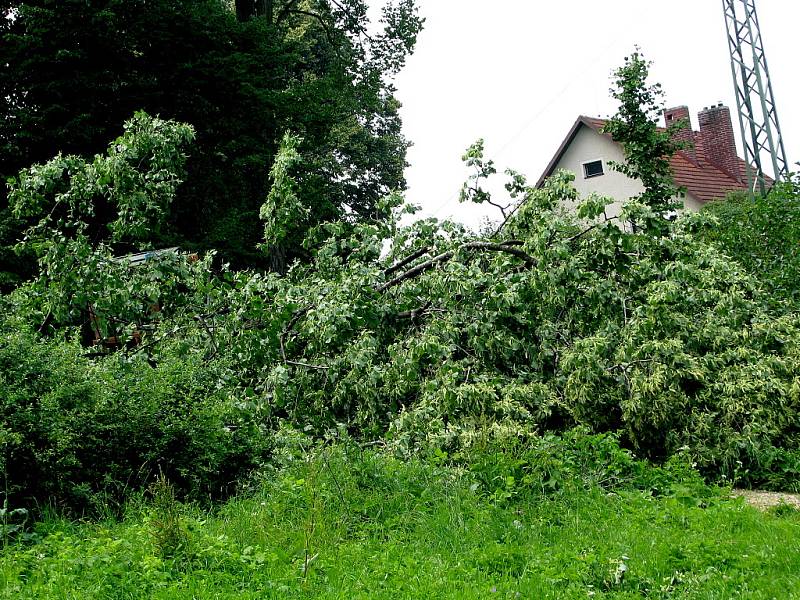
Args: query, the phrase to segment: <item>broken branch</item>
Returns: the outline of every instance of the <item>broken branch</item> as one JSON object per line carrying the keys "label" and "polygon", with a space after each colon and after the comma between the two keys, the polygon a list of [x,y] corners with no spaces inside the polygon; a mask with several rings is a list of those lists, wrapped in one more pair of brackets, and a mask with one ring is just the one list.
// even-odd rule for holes
{"label": "broken branch", "polygon": [[453,258],[457,251],[470,250],[481,250],[499,252],[510,254],[522,260],[531,267],[536,265],[535,259],[523,251],[512,246],[521,245],[521,242],[513,241],[504,243],[480,242],[472,242],[464,244],[456,250],[444,252],[404,272],[387,282],[378,287],[377,291],[382,292],[398,285],[404,281],[415,277],[436,266],[437,264],[446,262]]}
{"label": "broken branch", "polygon": [[421,248],[392,266],[388,268],[383,273],[388,276],[397,271],[403,268],[407,265],[429,252],[430,248],[427,246]]}

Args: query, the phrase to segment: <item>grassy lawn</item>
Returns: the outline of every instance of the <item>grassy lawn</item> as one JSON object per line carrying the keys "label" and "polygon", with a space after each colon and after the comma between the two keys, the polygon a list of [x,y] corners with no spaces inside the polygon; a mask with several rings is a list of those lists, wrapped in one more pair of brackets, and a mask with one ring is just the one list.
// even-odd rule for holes
{"label": "grassy lawn", "polygon": [[632,488],[608,489],[574,480],[547,494],[524,484],[499,497],[466,471],[411,461],[407,463],[369,452],[353,456],[334,451],[263,476],[252,491],[211,512],[177,504],[164,484],[148,501],[130,506],[124,519],[97,523],[78,523],[50,518],[36,524],[34,541],[9,543],[0,560],[0,598],[236,598],[674,598],[800,598],[800,512],[785,506],[762,514],[722,491],[698,485],[675,485],[669,493],[657,495]]}

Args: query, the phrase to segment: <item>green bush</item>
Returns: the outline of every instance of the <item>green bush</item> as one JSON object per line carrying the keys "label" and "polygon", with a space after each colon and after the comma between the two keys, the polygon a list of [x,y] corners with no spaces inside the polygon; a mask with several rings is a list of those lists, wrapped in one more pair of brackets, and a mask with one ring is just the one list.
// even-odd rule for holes
{"label": "green bush", "polygon": [[592,434],[587,427],[577,427],[562,434],[535,435],[511,443],[491,440],[484,444],[476,444],[464,452],[455,455],[454,459],[461,462],[477,478],[477,487],[497,500],[505,502],[521,496],[549,495],[601,488],[607,491],[639,490],[659,496],[673,494],[679,489],[702,489],[705,484],[685,453],[678,453],[662,467],[636,457],[630,450],[621,446],[619,433]]}
{"label": "green bush", "polygon": [[756,276],[764,287],[773,306],[784,311],[793,311],[800,305],[800,181],[795,180],[775,185],[766,198],[749,199],[745,194],[733,194],[724,200],[709,204],[704,210],[716,217],[718,222],[700,231],[699,236],[716,244],[727,254]]}
{"label": "green bush", "polygon": [[756,489],[762,489],[800,493],[800,448],[795,444],[787,447],[769,445],[759,448],[754,453],[753,459],[746,464],[740,463],[734,471],[734,483],[739,486]]}
{"label": "green bush", "polygon": [[[484,237],[452,223],[424,220],[401,228],[402,198],[388,197],[383,208],[393,217],[369,224],[340,221],[318,227],[306,241],[310,263],[293,265],[286,273],[212,272],[210,259],[168,270],[153,260],[109,278],[112,248],[95,246],[88,235],[70,245],[71,230],[88,231],[81,178],[41,207],[40,186],[61,185],[59,159],[32,170],[14,195],[20,206],[38,210],[42,220],[32,230],[53,253],[40,256],[40,277],[11,294],[7,333],[0,344],[6,470],[16,498],[54,501],[74,510],[121,498],[160,472],[190,499],[221,495],[261,460],[281,421],[318,439],[338,428],[361,440],[382,441],[399,456],[469,454],[487,444],[513,448],[517,440],[538,440],[520,455],[502,453],[503,473],[486,464],[484,484],[502,499],[526,479],[548,490],[573,485],[576,467],[588,481],[613,486],[638,477],[637,462],[610,437],[575,438],[576,450],[545,434],[575,427],[613,435],[639,456],[668,464],[671,457],[688,456],[705,475],[748,483],[789,481],[800,442],[800,320],[795,312],[779,310],[760,279],[703,237],[715,220],[706,213],[684,215],[674,221],[638,202],[625,205],[622,218],[654,227],[624,228],[605,215],[606,198],[579,199],[571,174],[562,171],[534,190],[516,173],[507,187],[513,198],[525,197],[503,230]],[[76,343],[41,338],[25,328],[40,323],[41,335],[64,335],[71,318],[99,296],[117,294],[105,310],[135,328],[138,317],[121,309],[130,304],[141,310],[143,285],[170,302],[144,332],[140,348],[91,361]],[[288,137],[271,175],[278,184],[264,206],[266,240],[281,241],[298,210],[290,174],[280,170],[298,158]],[[149,216],[123,189],[120,193],[120,223],[146,230]],[[51,219],[46,208],[69,197],[76,203],[71,228]],[[491,174],[477,146],[469,151],[469,165]],[[138,117],[146,130],[181,126]],[[96,165],[117,165],[112,151]],[[60,260],[65,255],[87,257],[71,264]],[[563,207],[578,202],[577,214]]]}
{"label": "green bush", "polygon": [[148,484],[160,473],[172,482],[183,497],[196,500],[225,496],[234,490],[237,480],[260,462],[265,448],[261,431],[248,414],[237,406],[212,366],[190,356],[167,358],[154,367],[142,358],[117,355],[91,361],[76,341],[44,340],[21,329],[4,327],[0,347],[0,413],[3,425],[0,434],[0,454],[11,506],[53,505],[73,512],[93,511],[118,504],[132,492]]}

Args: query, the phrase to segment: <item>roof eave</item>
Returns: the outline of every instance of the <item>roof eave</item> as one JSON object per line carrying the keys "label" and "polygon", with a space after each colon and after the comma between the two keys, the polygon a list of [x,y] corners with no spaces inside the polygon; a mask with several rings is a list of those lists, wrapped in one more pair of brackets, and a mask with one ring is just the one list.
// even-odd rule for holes
{"label": "roof eave", "polygon": [[576,136],[581,126],[585,126],[594,131],[600,132],[589,122],[588,117],[581,115],[575,121],[564,139],[558,148],[555,154],[540,177],[535,186],[537,188],[541,188],[545,180],[553,174],[557,165]]}

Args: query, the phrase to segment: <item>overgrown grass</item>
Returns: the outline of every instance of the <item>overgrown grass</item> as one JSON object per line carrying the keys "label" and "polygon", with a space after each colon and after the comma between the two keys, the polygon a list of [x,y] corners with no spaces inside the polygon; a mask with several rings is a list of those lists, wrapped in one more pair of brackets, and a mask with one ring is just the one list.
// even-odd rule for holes
{"label": "overgrown grass", "polygon": [[721,489],[706,487],[686,469],[659,470],[660,493],[635,488],[642,479],[596,479],[590,469],[561,475],[557,486],[536,485],[537,468],[522,468],[530,476],[526,482],[511,473],[535,462],[530,450],[524,459],[498,451],[491,461],[436,465],[436,461],[401,461],[380,453],[341,445],[296,455],[283,467],[263,476],[250,495],[232,500],[212,514],[176,502],[167,482],[156,483],[148,498],[129,506],[125,520],[83,525],[51,518],[36,524],[34,541],[11,541],[0,559],[0,598],[410,598],[800,598],[800,552],[800,513],[787,508],[761,515]]}

